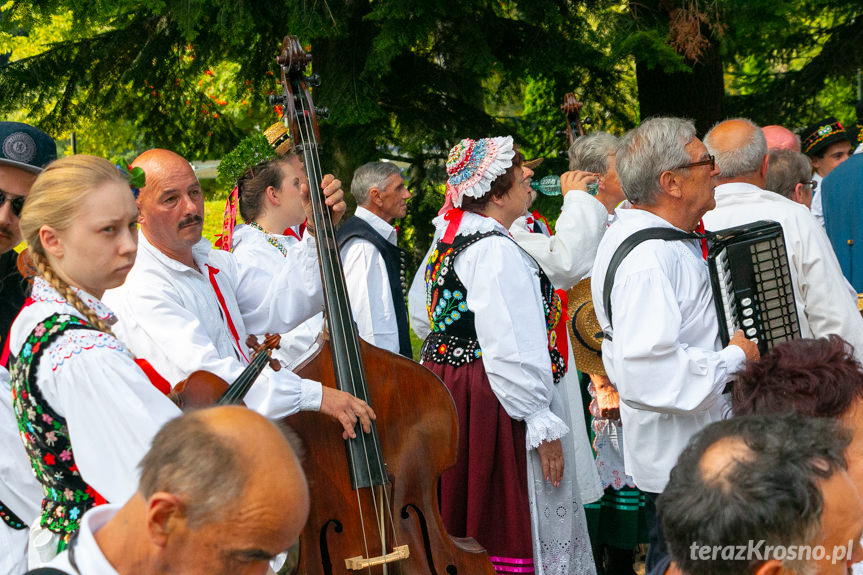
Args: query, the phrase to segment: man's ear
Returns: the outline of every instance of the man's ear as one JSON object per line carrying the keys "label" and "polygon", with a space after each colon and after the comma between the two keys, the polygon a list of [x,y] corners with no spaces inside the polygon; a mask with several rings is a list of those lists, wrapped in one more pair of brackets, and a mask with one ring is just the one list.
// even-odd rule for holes
{"label": "man's ear", "polygon": [[165,492],[156,492],[147,501],[147,529],[152,543],[158,547],[165,547],[172,534],[180,524],[185,522],[185,505],[179,497]]}
{"label": "man's ear", "polygon": [[40,242],[45,252],[52,255],[54,258],[59,259],[63,257],[64,249],[61,239],[53,228],[47,225],[43,225],[39,230],[39,234]]}
{"label": "man's ear", "polygon": [[753,575],[792,575],[792,572],[783,565],[782,561],[771,559],[759,566],[756,570]]}
{"label": "man's ear", "polygon": [[802,203],[802,191],[804,184],[800,183],[797,183],[794,190],[792,194],[792,200],[798,203]]}
{"label": "man's ear", "polygon": [[374,187],[369,190],[369,199],[370,203],[378,207],[382,207],[383,203],[382,196],[382,191],[375,187]]}
{"label": "man's ear", "polygon": [[769,160],[769,155],[765,155],[759,170],[759,177],[766,179]]}
{"label": "man's ear", "polygon": [[665,193],[676,199],[680,199],[682,196],[682,190],[680,186],[680,176],[675,171],[667,170],[660,175],[660,186]]}

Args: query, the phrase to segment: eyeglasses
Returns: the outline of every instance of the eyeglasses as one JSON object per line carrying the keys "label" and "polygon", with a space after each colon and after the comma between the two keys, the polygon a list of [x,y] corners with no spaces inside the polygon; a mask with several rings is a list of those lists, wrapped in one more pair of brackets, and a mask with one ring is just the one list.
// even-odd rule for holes
{"label": "eyeglasses", "polygon": [[0,208],[5,204],[7,200],[10,202],[11,211],[17,218],[20,217],[26,198],[25,196],[18,196],[7,194],[0,189]]}
{"label": "eyeglasses", "polygon": [[804,180],[799,183],[806,185],[809,185],[811,190],[813,192],[817,189],[818,185],[818,181],[816,180]]}
{"label": "eyeglasses", "polygon": [[712,172],[715,168],[715,157],[712,155],[708,155],[708,158],[703,160],[698,161],[685,164],[677,167],[676,169],[690,168],[705,165],[709,165]]}

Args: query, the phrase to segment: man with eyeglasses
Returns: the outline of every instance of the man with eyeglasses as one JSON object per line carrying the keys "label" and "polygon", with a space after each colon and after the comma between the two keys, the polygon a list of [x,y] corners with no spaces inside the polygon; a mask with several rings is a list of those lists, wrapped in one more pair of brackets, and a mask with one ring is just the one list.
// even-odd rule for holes
{"label": "man with eyeglasses", "polygon": [[[600,243],[592,273],[591,291],[597,319],[605,335],[602,345],[602,360],[609,379],[617,385],[620,398],[620,420],[627,431],[623,438],[625,470],[644,493],[650,545],[646,560],[646,574],[663,573],[668,564],[668,553],[654,503],[668,481],[670,471],[690,438],[710,423],[722,419],[730,401],[724,389],[731,376],[747,359],[758,360],[758,348],[738,330],[726,348],[722,348],[710,281],[701,242],[693,237],[675,240],[649,239],[636,245],[621,261],[619,248],[650,227],[679,236],[696,228],[704,213],[714,206],[714,160],[696,135],[693,123],[675,118],[653,118],[624,136],[617,149],[616,167],[623,191],[633,208],[619,211],[617,220],[609,226]],[[606,301],[604,283],[611,281],[610,298]],[[608,273],[613,259],[620,262],[615,272]]]}
{"label": "man with eyeglasses", "polygon": [[[26,282],[17,270],[17,253],[13,248],[21,242],[18,218],[29,190],[41,168],[57,157],[55,142],[44,132],[26,124],[14,122],[0,122],[0,345],[4,345],[10,326],[24,303],[28,291]],[[0,573],[22,573],[26,568],[26,549],[30,523],[39,516],[42,497],[42,487],[35,479],[18,433],[18,428],[12,411],[8,372],[0,366],[0,475],[0,569]]]}
{"label": "man with eyeglasses", "polygon": [[[774,220],[782,225],[802,337],[824,337],[831,334],[839,335],[854,346],[856,359],[863,362],[863,320],[856,307],[856,294],[845,279],[835,254],[824,231],[806,207],[776,193],[765,190],[769,163],[766,141],[760,128],[747,119],[731,119],[717,124],[705,137],[705,145],[715,157],[719,171],[716,190],[716,207],[704,216],[705,227],[712,231],[762,220]],[[797,180],[809,181],[799,174]]]}

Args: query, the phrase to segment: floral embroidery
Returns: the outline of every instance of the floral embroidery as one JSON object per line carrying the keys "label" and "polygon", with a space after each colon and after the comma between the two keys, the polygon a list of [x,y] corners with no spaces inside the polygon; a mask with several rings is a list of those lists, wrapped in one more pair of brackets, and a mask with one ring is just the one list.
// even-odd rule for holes
{"label": "floral embroidery", "polygon": [[[496,231],[489,231],[460,236],[444,250],[447,245],[442,242],[437,243],[430,254],[425,273],[426,287],[426,304],[432,332],[425,341],[421,353],[422,360],[459,366],[474,362],[482,357],[474,325],[474,315],[467,304],[465,287],[454,271],[455,258],[465,249],[477,241],[492,235],[506,236]],[[566,360],[557,348],[557,328],[563,314],[561,300],[547,276],[540,269],[540,287],[545,315],[551,369],[554,383],[558,383],[566,372]]]}
{"label": "floral embroidery", "polygon": [[[13,406],[21,437],[35,474],[43,487],[42,514],[40,524],[55,533],[66,535],[78,530],[80,516],[95,504],[98,494],[82,480],[75,463],[65,419],[54,411],[44,399],[36,383],[40,350],[47,349],[56,341],[69,339],[75,349],[70,355],[62,355],[69,350],[58,351],[59,355],[66,358],[87,348],[82,343],[85,339],[62,337],[66,335],[83,335],[95,333],[85,321],[69,314],[55,314],[38,325],[29,336],[20,355],[11,362],[10,370]],[[91,334],[89,342],[98,341]]]}

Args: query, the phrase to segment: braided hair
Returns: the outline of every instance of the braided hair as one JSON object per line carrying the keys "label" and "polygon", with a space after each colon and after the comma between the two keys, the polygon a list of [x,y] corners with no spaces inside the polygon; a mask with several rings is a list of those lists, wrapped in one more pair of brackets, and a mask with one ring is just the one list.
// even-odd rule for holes
{"label": "braided hair", "polygon": [[82,198],[92,191],[109,182],[118,182],[129,186],[128,177],[106,159],[85,155],[75,155],[61,158],[48,165],[35,181],[27,197],[19,221],[22,236],[27,243],[31,262],[40,275],[99,331],[114,335],[110,328],[77,294],[74,288],[61,278],[51,266],[41,242],[40,231],[44,225],[59,231],[66,230],[74,224]]}

